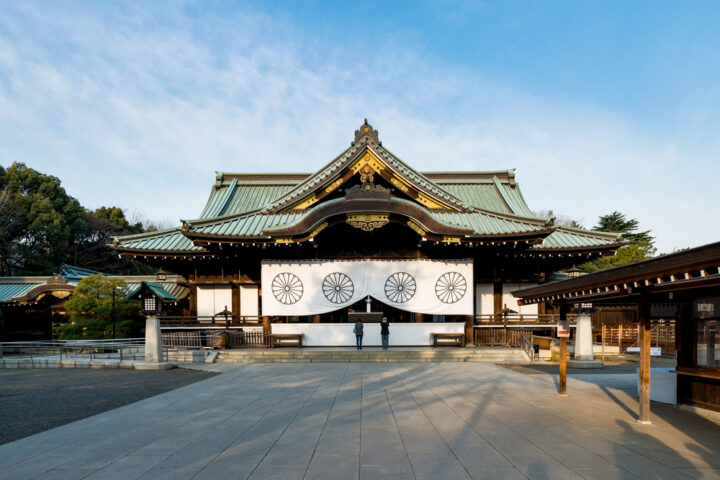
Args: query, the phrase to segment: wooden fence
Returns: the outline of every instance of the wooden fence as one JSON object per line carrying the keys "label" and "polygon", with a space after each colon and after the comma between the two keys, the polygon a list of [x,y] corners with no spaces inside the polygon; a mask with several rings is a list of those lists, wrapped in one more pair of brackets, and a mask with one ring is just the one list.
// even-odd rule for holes
{"label": "wooden fence", "polygon": [[522,329],[485,328],[474,328],[474,345],[503,346],[505,345],[515,347],[520,347],[522,344],[522,335],[530,332]]}
{"label": "wooden fence", "polygon": [[269,335],[259,331],[238,331],[234,330],[224,331],[196,331],[166,331],[162,332],[162,341],[164,346],[177,347],[194,348],[198,349],[203,348],[225,347],[230,348],[257,348],[270,347]]}
{"label": "wooden fence", "polygon": [[[605,325],[605,345],[617,345],[621,349],[638,345],[639,325]],[[658,325],[651,325],[651,346],[656,347],[661,347],[664,352],[674,352],[676,348],[675,345],[675,327],[673,323]]]}

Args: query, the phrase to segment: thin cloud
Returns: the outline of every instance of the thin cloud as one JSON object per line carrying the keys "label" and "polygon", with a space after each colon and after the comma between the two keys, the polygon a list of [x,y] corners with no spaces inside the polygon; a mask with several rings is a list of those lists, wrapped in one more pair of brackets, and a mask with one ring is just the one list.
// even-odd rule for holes
{"label": "thin cloud", "polygon": [[617,210],[639,219],[643,228],[652,228],[662,251],[716,240],[719,227],[692,218],[711,218],[718,194],[707,190],[702,199],[676,192],[691,191],[697,181],[684,171],[698,156],[692,146],[675,140],[648,138],[623,118],[592,105],[565,98],[541,98],[466,67],[448,65],[401,46],[390,36],[370,50],[353,40],[327,46],[285,18],[271,18],[259,12],[234,11],[223,17],[188,12],[188,6],[165,5],[154,10],[115,7],[111,11],[7,9],[0,18],[0,163],[22,162],[60,177],[71,192],[89,207],[112,204],[143,212],[149,218],[193,218],[200,212],[217,171],[314,171],[347,147],[357,126],[365,116],[379,129],[383,144],[419,170],[495,170],[515,167],[529,206],[584,219],[589,227],[598,216]]}

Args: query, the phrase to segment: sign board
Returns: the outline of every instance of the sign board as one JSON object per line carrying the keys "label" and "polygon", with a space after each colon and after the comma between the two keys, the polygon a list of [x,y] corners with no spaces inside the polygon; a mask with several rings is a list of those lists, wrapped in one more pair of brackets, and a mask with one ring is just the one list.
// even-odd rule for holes
{"label": "sign board", "polygon": [[561,338],[565,337],[566,338],[570,336],[569,327],[569,321],[567,320],[559,320],[557,326],[557,338]]}
{"label": "sign board", "polygon": [[[651,347],[650,350],[650,355],[653,356],[661,356],[661,347]],[[629,353],[639,353],[640,351],[640,347],[629,347],[625,350]]]}

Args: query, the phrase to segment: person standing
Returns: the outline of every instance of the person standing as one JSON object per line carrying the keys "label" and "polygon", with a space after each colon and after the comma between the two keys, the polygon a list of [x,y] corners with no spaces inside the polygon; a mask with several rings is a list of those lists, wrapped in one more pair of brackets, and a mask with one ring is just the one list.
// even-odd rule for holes
{"label": "person standing", "polygon": [[380,325],[381,329],[382,349],[388,349],[389,333],[389,323],[387,317],[383,317]]}
{"label": "person standing", "polygon": [[364,325],[360,319],[359,318],[355,325],[354,332],[356,337],[356,341],[357,349],[362,349],[363,329]]}

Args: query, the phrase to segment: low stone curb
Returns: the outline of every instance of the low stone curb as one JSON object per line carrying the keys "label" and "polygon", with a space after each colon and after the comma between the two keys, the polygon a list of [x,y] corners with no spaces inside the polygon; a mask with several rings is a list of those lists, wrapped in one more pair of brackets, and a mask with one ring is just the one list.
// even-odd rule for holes
{"label": "low stone curb", "polygon": [[120,368],[142,370],[164,370],[176,368],[177,364],[171,363],[150,364],[140,361],[125,361],[96,359],[92,360],[78,359],[14,359],[2,358],[0,361],[0,369],[13,369],[54,368]]}

